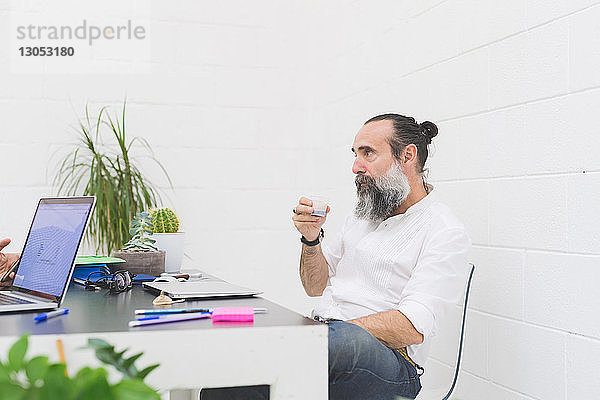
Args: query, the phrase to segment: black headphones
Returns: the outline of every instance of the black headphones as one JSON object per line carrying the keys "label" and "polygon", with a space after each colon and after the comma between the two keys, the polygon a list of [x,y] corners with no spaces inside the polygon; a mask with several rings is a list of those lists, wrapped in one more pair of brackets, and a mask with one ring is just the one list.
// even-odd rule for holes
{"label": "black headphones", "polygon": [[[98,271],[90,273],[85,283],[85,290],[98,290],[102,288],[109,289],[109,292],[115,294],[124,292],[131,289],[133,286],[133,279],[135,275],[126,270],[119,270],[112,274],[107,274]],[[98,274],[102,275],[97,280],[93,281],[91,279],[93,276]]]}

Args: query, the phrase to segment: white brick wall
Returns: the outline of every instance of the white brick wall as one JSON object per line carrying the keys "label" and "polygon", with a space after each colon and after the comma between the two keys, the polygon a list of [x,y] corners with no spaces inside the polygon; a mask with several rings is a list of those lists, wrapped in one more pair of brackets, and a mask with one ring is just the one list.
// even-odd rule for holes
{"label": "white brick wall", "polygon": [[[71,129],[87,102],[93,112],[106,103],[117,107],[127,95],[129,133],[147,138],[173,178],[175,191],[166,190],[168,204],[177,208],[187,232],[187,263],[239,283],[262,288],[266,296],[302,313],[309,313],[312,301],[303,294],[297,275],[298,239],[290,221],[290,210],[301,194],[319,193],[332,199],[333,210],[326,227],[331,234],[340,228],[353,203],[350,144],[361,123],[375,114],[392,111],[438,122],[440,133],[431,147],[430,180],[467,227],[475,243],[470,258],[477,265],[469,315],[463,369],[456,395],[459,399],[594,399],[600,388],[596,365],[600,352],[597,291],[600,256],[600,138],[600,2],[587,0],[482,0],[436,0],[415,2],[352,0],[318,1],[232,0],[217,2],[186,0],[174,4],[155,0],[120,2],[118,7],[103,8],[108,16],[140,18],[150,26],[150,50],[142,60],[149,74],[88,74],[10,75],[8,40],[0,45],[0,152],[3,164],[0,176],[0,236],[14,237],[13,251],[21,246],[37,197],[54,193],[51,183],[57,158],[76,138]],[[11,4],[0,0],[0,34],[8,38]],[[134,66],[127,54],[101,62],[110,71]],[[145,170],[160,186],[166,186],[158,168],[144,161]],[[45,2],[30,2],[29,10],[41,10]],[[443,351],[433,355],[447,361],[449,356]],[[230,258],[232,248],[242,258]]]}
{"label": "white brick wall", "polygon": [[515,321],[492,317],[489,321],[489,353],[488,364],[490,380],[535,398],[546,399],[564,398],[565,388],[565,334]]}
{"label": "white brick wall", "polygon": [[568,335],[566,345],[566,377],[567,399],[580,399],[593,398],[596,394],[600,392],[600,379],[592,366],[596,365],[600,356],[600,345],[597,340],[592,339],[576,335]]}
{"label": "white brick wall", "polygon": [[[600,304],[600,299],[594,293],[595,288],[600,284],[600,277],[598,273],[598,257],[572,254],[555,254],[535,251],[531,251],[526,254],[525,262],[527,266],[524,279],[524,291],[525,319],[530,322],[592,337],[600,337],[600,326],[595,318],[589,318],[596,313]],[[553,297],[561,301],[552,301]]]}

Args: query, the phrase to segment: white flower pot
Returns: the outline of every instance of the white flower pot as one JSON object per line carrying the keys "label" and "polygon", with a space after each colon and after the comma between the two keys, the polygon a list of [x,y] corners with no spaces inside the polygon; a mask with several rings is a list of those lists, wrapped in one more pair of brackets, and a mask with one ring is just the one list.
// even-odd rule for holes
{"label": "white flower pot", "polygon": [[161,250],[166,251],[165,266],[165,272],[170,273],[178,273],[181,269],[183,257],[185,233],[183,232],[178,232],[176,233],[153,233],[152,238],[156,240],[155,245]]}

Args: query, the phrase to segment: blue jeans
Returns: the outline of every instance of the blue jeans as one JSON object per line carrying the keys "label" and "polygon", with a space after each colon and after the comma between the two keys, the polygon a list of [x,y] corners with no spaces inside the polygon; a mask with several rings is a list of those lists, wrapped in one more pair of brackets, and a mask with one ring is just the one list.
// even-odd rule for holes
{"label": "blue jeans", "polygon": [[329,400],[372,400],[405,398],[414,399],[421,388],[420,379],[415,367],[404,358],[398,351],[388,348],[368,332],[355,324],[341,321],[329,321]]}

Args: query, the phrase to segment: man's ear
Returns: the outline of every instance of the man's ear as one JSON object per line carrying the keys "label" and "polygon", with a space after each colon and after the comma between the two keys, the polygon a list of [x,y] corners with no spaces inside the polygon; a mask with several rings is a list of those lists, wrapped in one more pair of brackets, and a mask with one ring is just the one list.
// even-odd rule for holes
{"label": "man's ear", "polygon": [[418,150],[415,144],[408,144],[403,151],[402,156],[402,160],[405,165],[410,166],[415,165],[418,160]]}

